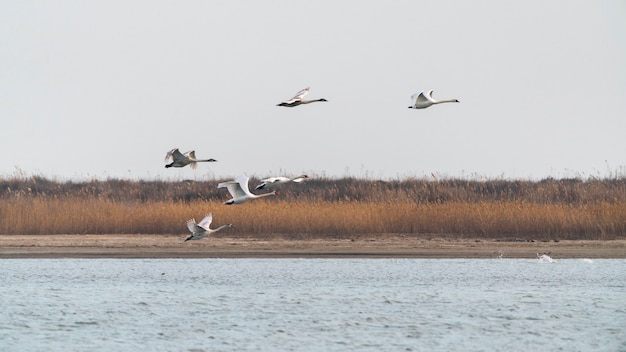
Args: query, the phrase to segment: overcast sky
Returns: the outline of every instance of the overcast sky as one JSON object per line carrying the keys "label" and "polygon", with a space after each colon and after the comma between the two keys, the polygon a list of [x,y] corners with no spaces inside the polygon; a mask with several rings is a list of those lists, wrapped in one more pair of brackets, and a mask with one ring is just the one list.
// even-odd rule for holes
{"label": "overcast sky", "polygon": [[[472,177],[528,179],[626,175],[626,2],[573,0],[486,1],[327,1],[0,1],[0,176],[24,174],[60,179],[222,179],[244,174],[255,177],[300,175],[336,177],[350,176],[386,179],[413,177]],[[165,152],[175,147],[196,151],[197,158],[216,158],[218,163],[202,164],[196,169],[164,169]],[[444,104],[421,110],[408,109],[411,94],[433,89],[435,99],[459,98],[460,104]],[[329,101],[289,108],[275,106],[310,85],[309,99],[324,98]]]}

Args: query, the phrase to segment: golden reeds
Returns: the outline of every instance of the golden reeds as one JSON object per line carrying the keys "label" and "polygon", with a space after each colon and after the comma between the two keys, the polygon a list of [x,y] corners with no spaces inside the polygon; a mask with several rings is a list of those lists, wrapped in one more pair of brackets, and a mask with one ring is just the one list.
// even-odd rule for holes
{"label": "golden reeds", "polygon": [[216,182],[192,182],[94,181],[78,184],[37,180],[0,180],[0,234],[182,234],[187,232],[185,222],[193,217],[199,220],[208,212],[214,213],[214,227],[233,222],[234,228],[221,232],[219,236],[306,238],[344,238],[393,234],[428,237],[479,237],[510,240],[607,239],[626,237],[626,182],[618,180],[586,182],[570,181],[531,182],[511,181],[408,181],[386,182],[349,179],[320,181],[286,187],[280,196],[227,207],[221,203],[230,197],[215,187]]}
{"label": "golden reeds", "polygon": [[0,218],[0,234],[87,234],[186,233],[185,221],[193,217],[199,219],[209,212],[214,212],[214,227],[231,222],[236,226],[227,232],[231,235],[256,236],[280,236],[290,238],[335,237],[341,238],[377,234],[434,235],[500,238],[541,239],[607,239],[623,236],[626,232],[626,204],[612,204],[604,203],[580,206],[546,205],[519,203],[475,203],[451,202],[440,204],[337,202],[321,202],[315,203],[279,201],[275,202],[259,201],[242,205],[226,206],[218,202],[169,203],[165,202],[114,202],[109,200],[87,199],[44,200],[40,199],[17,199],[3,202]]}

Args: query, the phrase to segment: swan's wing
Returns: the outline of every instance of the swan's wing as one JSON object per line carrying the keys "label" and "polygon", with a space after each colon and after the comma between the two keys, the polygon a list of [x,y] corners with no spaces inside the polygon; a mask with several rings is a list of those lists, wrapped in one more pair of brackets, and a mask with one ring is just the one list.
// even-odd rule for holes
{"label": "swan's wing", "polygon": [[426,100],[427,99],[432,102],[434,102],[432,103],[436,102],[433,98],[432,96],[433,90],[430,90],[426,96]]}
{"label": "swan's wing", "polygon": [[309,93],[310,89],[310,87],[306,87],[298,92],[292,99],[298,99],[298,100],[303,98]]}
{"label": "swan's wing", "polygon": [[195,151],[196,150],[191,150],[193,151],[189,151],[186,153],[185,154],[186,157],[192,160],[196,160]]}
{"label": "swan's wing", "polygon": [[301,90],[292,98],[284,102],[288,104],[302,100],[306,94],[307,95],[309,93],[310,87],[308,87]]}
{"label": "swan's wing", "polygon": [[238,183],[235,181],[225,181],[227,182],[222,182],[218,184],[218,188],[227,188],[229,184]]}
{"label": "swan's wing", "polygon": [[241,191],[242,191],[244,195],[248,195],[249,196],[253,194],[250,192],[248,187],[249,179],[247,176],[243,175],[238,177],[234,180],[237,181],[239,183]]}
{"label": "swan's wing", "polygon": [[187,159],[187,157],[180,152],[178,148],[175,149],[171,151],[171,157],[172,157],[174,161],[179,161]]}
{"label": "swan's wing", "polygon": [[218,184],[218,188],[227,188],[232,197],[235,198],[241,197],[246,195],[240,184],[237,180],[233,181],[229,181],[221,183]]}
{"label": "swan's wing", "polygon": [[272,177],[262,180],[263,182],[268,183],[274,183],[281,180],[282,179],[287,179],[284,177]]}
{"label": "swan's wing", "polygon": [[270,177],[265,179],[263,179],[261,184],[256,187],[255,190],[266,189],[270,189],[275,187],[281,184],[282,183],[288,182],[290,180],[286,177]]}
{"label": "swan's wing", "polygon": [[[185,158],[191,161],[196,161],[195,152],[196,151],[192,150],[185,153]],[[190,165],[191,168],[195,170],[197,167],[197,163],[195,162],[191,162]]]}
{"label": "swan's wing", "polygon": [[190,232],[194,234],[200,233],[206,231],[205,229],[197,224],[196,225],[195,219],[191,219],[187,221],[187,226]]}
{"label": "swan's wing", "polygon": [[201,227],[205,229],[209,229],[210,225],[212,221],[212,213],[209,213],[197,224]]}
{"label": "swan's wing", "polygon": [[175,148],[167,152],[165,159],[166,162],[172,160],[176,160],[177,156],[178,155],[182,156],[178,148]]}
{"label": "swan's wing", "polygon": [[186,222],[188,223],[186,223],[189,230],[189,231],[193,233],[195,228],[195,219],[191,219]]}
{"label": "swan's wing", "polygon": [[413,99],[416,105],[417,104],[428,102],[429,100],[424,94],[423,90],[422,92],[413,94],[411,97],[412,101]]}

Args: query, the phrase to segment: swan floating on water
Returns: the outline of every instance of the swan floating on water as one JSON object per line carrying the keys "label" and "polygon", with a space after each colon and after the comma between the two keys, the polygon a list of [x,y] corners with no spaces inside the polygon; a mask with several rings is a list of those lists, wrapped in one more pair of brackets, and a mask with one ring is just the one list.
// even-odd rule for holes
{"label": "swan floating on water", "polygon": [[228,227],[233,227],[233,224],[226,224],[219,227],[215,229],[210,229],[210,225],[212,221],[212,213],[208,213],[199,223],[195,223],[195,219],[191,219],[187,221],[187,226],[192,235],[188,236],[184,241],[195,240],[199,240],[205,238],[209,235]]}
{"label": "swan floating on water", "polygon": [[306,175],[301,175],[291,178],[282,176],[276,177],[272,177],[265,179],[261,181],[262,183],[255,187],[255,190],[268,189],[273,189],[290,182],[300,183],[309,177]]}
{"label": "swan floating on water", "polygon": [[416,93],[411,96],[411,99],[414,100],[414,105],[407,107],[414,109],[424,109],[436,104],[447,103],[456,102],[454,103],[459,103],[459,100],[455,99],[441,100],[436,100],[432,98],[433,89],[426,94],[424,92]]}
{"label": "swan floating on water", "polygon": [[236,204],[241,204],[251,200],[260,198],[268,196],[276,195],[279,193],[276,191],[271,191],[273,192],[257,195],[253,194],[249,191],[248,186],[249,178],[246,176],[240,176],[235,179],[236,180],[224,182],[218,184],[218,188],[227,188],[229,192],[233,198],[223,203],[227,205]]}
{"label": "swan floating on water", "polygon": [[184,154],[181,153],[178,148],[174,148],[167,153],[165,158],[165,162],[171,161],[172,162],[164,166],[167,168],[174,167],[183,167],[187,165],[194,169],[197,167],[197,162],[215,162],[218,160],[212,159],[205,159],[201,160],[196,158],[195,151],[189,151]]}
{"label": "swan floating on water", "polygon": [[298,106],[303,104],[307,104],[315,102],[326,102],[327,100],[323,98],[319,99],[311,100],[303,100],[304,96],[308,94],[310,89],[310,87],[308,87],[301,90],[292,98],[286,101],[280,102],[282,103],[277,104],[277,106],[289,107],[293,107]]}
{"label": "swan floating on water", "polygon": [[537,257],[540,262],[554,263],[557,261],[553,259],[547,254],[551,254],[549,252],[541,255],[538,253],[537,252]]}

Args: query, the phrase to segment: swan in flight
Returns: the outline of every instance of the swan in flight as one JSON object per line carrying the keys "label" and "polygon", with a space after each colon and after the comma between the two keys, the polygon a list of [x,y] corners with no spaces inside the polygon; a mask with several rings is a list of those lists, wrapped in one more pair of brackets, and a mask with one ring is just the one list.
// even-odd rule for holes
{"label": "swan in flight", "polygon": [[215,229],[210,229],[209,227],[212,221],[212,213],[208,213],[199,223],[195,223],[195,219],[191,219],[187,221],[187,226],[192,235],[188,236],[184,241],[195,240],[199,240],[205,238],[209,235],[216,232],[228,227],[233,227],[233,224],[226,224],[219,227]]}
{"label": "swan in flight", "polygon": [[416,93],[411,96],[411,100],[415,100],[414,105],[408,107],[414,109],[420,109],[427,108],[433,105],[437,104],[454,102],[458,103],[460,101],[456,99],[440,100],[436,100],[432,98],[433,89],[426,94],[424,92]]}
{"label": "swan in flight", "polygon": [[311,100],[305,100],[303,99],[305,95],[309,93],[310,87],[306,87],[308,88],[303,89],[297,93],[294,97],[289,100],[280,103],[276,105],[278,106],[291,107],[299,106],[298,105],[311,103],[316,102],[326,102],[327,100],[323,98],[319,99]]}
{"label": "swan in flight", "polygon": [[257,195],[251,193],[248,188],[248,184],[249,178],[246,176],[238,176],[234,181],[230,181],[224,182],[218,184],[218,188],[227,188],[232,197],[233,198],[223,203],[227,205],[236,204],[241,204],[246,202],[250,200],[278,194],[277,190],[268,193]]}
{"label": "swan in flight", "polygon": [[183,167],[190,164],[190,167],[194,169],[197,167],[197,162],[215,162],[218,160],[212,159],[206,159],[202,160],[196,159],[195,151],[189,151],[184,154],[181,153],[178,148],[174,148],[166,154],[165,162],[172,161],[164,166],[167,168],[174,167]]}
{"label": "swan in flight", "polygon": [[268,189],[273,189],[290,182],[300,183],[309,177],[306,175],[301,175],[296,177],[290,178],[281,176],[277,177],[272,177],[262,180],[262,183],[255,187],[255,190]]}

